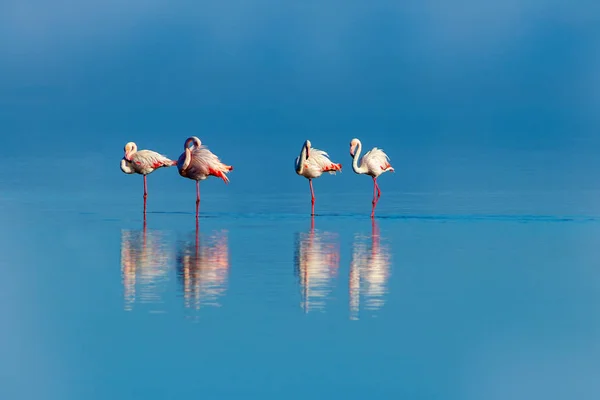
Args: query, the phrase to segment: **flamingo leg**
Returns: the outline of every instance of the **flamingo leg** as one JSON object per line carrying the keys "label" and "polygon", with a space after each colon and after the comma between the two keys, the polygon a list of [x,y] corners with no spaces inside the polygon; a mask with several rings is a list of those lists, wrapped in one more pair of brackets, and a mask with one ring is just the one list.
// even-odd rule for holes
{"label": "flamingo leg", "polygon": [[374,188],[372,204],[372,209],[371,218],[374,218],[375,209],[380,196],[380,190],[377,183],[376,179],[378,178],[374,177],[373,178]]}
{"label": "flamingo leg", "polygon": [[144,186],[143,204],[143,208],[144,222],[146,217],[147,203],[147,176],[145,175],[143,176]]}
{"label": "flamingo leg", "polygon": [[196,224],[195,241],[195,252],[196,258],[198,254],[199,242],[199,222],[197,218],[196,220]]}
{"label": "flamingo leg", "polygon": [[311,212],[311,216],[314,216],[314,209],[315,199],[313,187],[312,183],[312,179],[309,179],[309,184],[311,192],[311,204],[312,208]]}
{"label": "flamingo leg", "polygon": [[200,192],[199,181],[196,181],[196,188],[197,196],[196,203],[199,203],[200,201]]}
{"label": "flamingo leg", "polygon": [[197,194],[196,205],[196,219],[200,218],[199,217],[199,213],[200,197],[200,192],[199,181],[196,181],[196,190]]}
{"label": "flamingo leg", "polygon": [[380,234],[378,225],[375,219],[373,219],[372,222],[372,245],[375,241],[375,240],[379,238]]}

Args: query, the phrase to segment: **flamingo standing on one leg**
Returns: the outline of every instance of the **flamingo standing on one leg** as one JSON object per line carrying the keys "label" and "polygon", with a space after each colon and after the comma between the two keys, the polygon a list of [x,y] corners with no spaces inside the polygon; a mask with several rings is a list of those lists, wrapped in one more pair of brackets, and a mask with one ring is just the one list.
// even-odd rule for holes
{"label": "flamingo standing on one leg", "polygon": [[135,173],[143,175],[144,189],[144,217],[146,213],[147,185],[147,175],[159,168],[173,166],[178,163],[156,152],[149,150],[137,150],[137,145],[133,142],[128,142],[124,148],[125,154],[120,164],[120,167],[123,172],[127,174],[131,174]]}
{"label": "flamingo standing on one leg", "polygon": [[342,169],[342,165],[333,163],[326,152],[311,147],[311,142],[307,139],[303,145],[300,155],[295,159],[295,169],[297,174],[303,176],[308,179],[311,192],[311,198],[312,210],[311,215],[314,216],[314,211],[315,197],[312,183],[312,179],[321,176],[323,172],[329,172],[330,174],[334,174]]}
{"label": "flamingo standing on one leg", "polygon": [[227,184],[229,180],[226,174],[233,170],[233,166],[229,166],[221,162],[218,157],[209,150],[206,146],[202,146],[200,139],[194,136],[187,138],[184,145],[184,153],[182,153],[177,162],[179,173],[182,176],[196,181],[197,196],[196,203],[196,219],[199,215],[200,194],[199,181],[205,179],[210,175],[221,178]]}
{"label": "flamingo standing on one leg", "polygon": [[352,167],[354,172],[358,174],[367,174],[373,178],[374,188],[374,193],[373,197],[371,218],[374,218],[375,208],[379,199],[381,192],[377,183],[377,178],[385,172],[390,171],[394,172],[394,168],[389,164],[389,158],[384,151],[375,147],[366,153],[362,158],[359,167],[358,163],[358,159],[362,149],[362,145],[359,139],[355,138],[350,143],[350,154],[353,158],[353,162]]}

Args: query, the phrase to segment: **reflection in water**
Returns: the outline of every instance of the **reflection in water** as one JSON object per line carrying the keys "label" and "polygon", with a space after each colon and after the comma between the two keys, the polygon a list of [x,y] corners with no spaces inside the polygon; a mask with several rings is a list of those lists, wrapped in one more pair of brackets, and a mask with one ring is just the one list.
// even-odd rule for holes
{"label": "reflection in water", "polygon": [[229,269],[229,255],[227,231],[215,232],[209,236],[201,235],[197,223],[196,228],[195,243],[187,242],[182,245],[177,256],[177,274],[182,286],[185,307],[197,310],[203,305],[221,306],[217,300],[225,294]]}
{"label": "reflection in water", "polygon": [[144,219],[143,230],[121,230],[121,269],[124,292],[124,309],[128,311],[132,310],[137,296],[140,303],[156,304],[162,303],[161,294],[165,289],[160,287],[167,279],[169,259],[169,252],[166,246],[166,242],[163,231],[148,230]]}
{"label": "reflection in water", "polygon": [[349,287],[350,309],[350,318],[357,320],[360,308],[361,294],[364,300],[364,309],[371,310],[377,310],[383,306],[384,302],[384,298],[387,291],[387,282],[390,275],[390,254],[387,246],[382,246],[380,242],[380,236],[377,222],[373,219],[372,226],[372,233],[370,239],[370,243],[363,237],[356,237],[353,246],[353,252],[350,270]]}
{"label": "reflection in water", "polygon": [[325,306],[325,302],[331,290],[332,285],[331,281],[336,276],[339,265],[339,245],[337,235],[332,233],[315,233],[314,226],[314,217],[311,220],[311,227],[309,233],[300,233],[296,236],[294,265],[295,273],[299,278],[301,290],[302,301],[301,305],[306,313],[312,310],[324,310]]}

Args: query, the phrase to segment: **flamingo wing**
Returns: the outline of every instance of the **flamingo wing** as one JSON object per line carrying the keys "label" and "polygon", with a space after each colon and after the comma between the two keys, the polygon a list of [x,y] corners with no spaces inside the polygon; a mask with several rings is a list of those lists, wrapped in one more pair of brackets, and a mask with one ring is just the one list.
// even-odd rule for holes
{"label": "flamingo wing", "polygon": [[205,146],[201,146],[201,147],[193,149],[192,154],[192,159],[191,163],[196,169],[204,174],[208,175],[210,169],[215,167],[220,164],[220,159]]}
{"label": "flamingo wing", "polygon": [[324,172],[326,171],[335,174],[335,171],[341,170],[341,166],[339,166],[331,161],[328,154],[324,151],[314,148],[310,149],[310,155],[307,160],[310,167],[316,168],[320,171]]}
{"label": "flamingo wing", "polygon": [[225,174],[232,170],[234,168],[226,165],[220,161],[219,157],[214,154],[205,146],[192,149],[192,159],[188,168],[188,176],[193,176],[204,177],[211,175],[221,178],[228,184],[229,180]]}
{"label": "flamingo wing", "polygon": [[364,154],[362,159],[361,164],[367,166],[370,170],[375,171],[388,170],[386,169],[391,168],[390,160],[386,153],[382,150],[376,147]]}
{"label": "flamingo wing", "polygon": [[132,157],[132,162],[136,165],[141,168],[147,169],[149,168],[154,169],[165,166],[169,166],[173,164],[171,160],[164,156],[156,152],[149,150],[142,150],[135,153]]}

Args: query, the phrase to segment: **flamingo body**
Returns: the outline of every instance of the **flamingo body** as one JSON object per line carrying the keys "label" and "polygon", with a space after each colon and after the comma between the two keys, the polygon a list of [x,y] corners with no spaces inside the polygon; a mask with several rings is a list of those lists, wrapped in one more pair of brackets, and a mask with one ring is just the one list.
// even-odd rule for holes
{"label": "flamingo body", "polygon": [[371,217],[374,217],[375,208],[381,194],[377,181],[377,178],[382,174],[389,171],[396,172],[390,163],[390,159],[384,151],[376,147],[365,153],[360,162],[358,160],[362,149],[362,145],[359,139],[353,138],[350,144],[350,153],[353,158],[353,162],[352,167],[354,172],[358,174],[364,174],[372,177],[374,185],[374,195],[372,203],[372,210]]}
{"label": "flamingo body", "polygon": [[121,169],[124,173],[131,174],[135,173],[143,175],[147,175],[162,167],[167,167],[176,165],[176,162],[156,152],[149,150],[140,150],[131,154],[129,158],[125,157],[121,160]]}
{"label": "flamingo body", "polygon": [[334,163],[329,159],[329,155],[324,151],[312,147],[311,142],[307,139],[303,145],[300,155],[295,160],[295,170],[297,174],[308,179],[311,192],[312,215],[314,215],[314,208],[315,198],[312,183],[312,179],[320,177],[325,172],[332,174],[342,170],[342,165],[338,163]]}
{"label": "flamingo body", "polygon": [[220,159],[205,146],[203,146],[199,138],[192,136],[185,141],[184,147],[184,151],[179,158],[177,162],[178,171],[181,176],[196,181],[197,190],[196,211],[197,218],[200,200],[199,187],[199,181],[207,179],[211,175],[222,179],[226,184],[230,182],[226,174],[233,170],[233,166],[227,165],[221,162]]}
{"label": "flamingo body", "polygon": [[147,175],[162,167],[168,167],[176,165],[176,162],[154,151],[148,150],[137,150],[137,145],[133,142],[128,142],[124,148],[125,154],[120,163],[120,169],[127,174],[133,174],[135,173],[143,175],[144,189],[144,218],[146,214],[147,182]]}
{"label": "flamingo body", "polygon": [[[296,158],[295,163],[296,173],[308,179],[312,179],[320,177],[325,172],[329,172],[330,174],[334,174],[342,168],[341,164],[334,163],[329,159],[329,155],[324,151],[310,147],[310,155],[309,157],[305,156],[303,158],[302,151],[300,156]],[[306,141],[305,145],[307,142],[310,146],[310,141]]]}
{"label": "flamingo body", "polygon": [[218,157],[210,151],[207,147],[202,145],[200,140],[196,137],[191,137],[186,140],[184,153],[182,153],[177,162],[178,169],[181,176],[198,181],[207,179],[210,176],[220,177],[226,183],[230,183],[226,174],[233,170],[233,167],[222,163]]}

